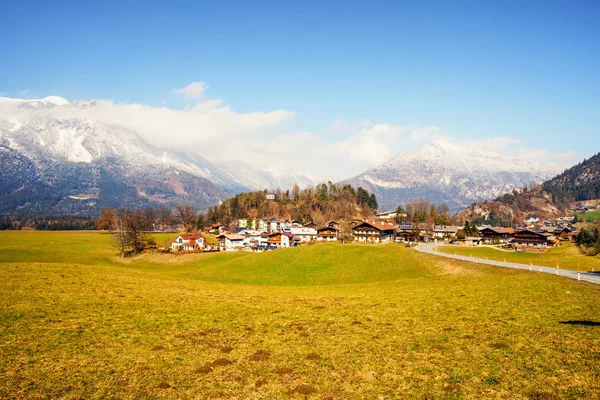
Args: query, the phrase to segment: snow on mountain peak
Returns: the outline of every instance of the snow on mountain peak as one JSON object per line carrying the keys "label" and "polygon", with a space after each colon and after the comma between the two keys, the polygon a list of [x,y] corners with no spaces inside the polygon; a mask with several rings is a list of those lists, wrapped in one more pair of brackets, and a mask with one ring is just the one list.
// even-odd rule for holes
{"label": "snow on mountain peak", "polygon": [[69,101],[61,97],[55,96],[49,96],[42,99],[40,100],[42,101],[53,104],[57,106],[63,106],[69,104]]}
{"label": "snow on mountain peak", "polygon": [[518,159],[507,155],[486,151],[482,149],[462,147],[442,140],[437,140],[416,148],[399,153],[394,158],[347,181],[356,185],[365,185],[382,197],[380,204],[389,208],[419,197],[428,198],[436,202],[446,202],[458,208],[471,202],[494,198],[511,190],[535,183],[540,183],[562,172],[562,166],[554,164],[547,164]]}
{"label": "snow on mountain peak", "polygon": [[51,108],[63,106],[68,105],[69,101],[61,97],[55,96],[50,96],[40,99],[20,99],[14,98],[0,97],[0,102],[8,103],[19,107],[31,109],[38,109]]}

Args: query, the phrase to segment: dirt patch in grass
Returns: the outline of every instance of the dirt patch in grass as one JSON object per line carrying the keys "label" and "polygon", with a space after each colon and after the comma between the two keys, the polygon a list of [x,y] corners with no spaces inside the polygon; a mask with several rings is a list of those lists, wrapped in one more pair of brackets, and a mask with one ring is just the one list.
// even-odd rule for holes
{"label": "dirt patch in grass", "polygon": [[290,368],[286,367],[282,367],[275,370],[276,373],[282,375],[291,373],[294,371]]}
{"label": "dirt patch in grass", "polygon": [[205,331],[201,332],[199,332],[200,337],[201,336],[208,336],[208,335],[221,333],[223,331],[220,329],[215,328],[211,328]]}
{"label": "dirt patch in grass", "polygon": [[452,385],[448,385],[443,388],[443,391],[447,393],[458,393],[462,390],[461,389],[460,385],[456,384],[450,384]]}
{"label": "dirt patch in grass", "polygon": [[214,367],[218,367],[231,365],[234,363],[230,360],[225,358],[219,358],[211,363],[210,366]]}
{"label": "dirt patch in grass", "polygon": [[288,392],[288,394],[292,394],[309,395],[315,394],[318,392],[316,388],[310,385],[302,384]]}
{"label": "dirt patch in grass", "polygon": [[159,345],[152,347],[152,351],[162,351],[167,349],[163,346]]}
{"label": "dirt patch in grass", "polygon": [[224,353],[230,353],[233,349],[233,347],[229,346],[224,346],[220,347],[221,352]]}
{"label": "dirt patch in grass", "polygon": [[266,383],[267,385],[267,380],[263,378],[264,379],[260,379],[255,383],[255,387],[259,388],[265,385]]}
{"label": "dirt patch in grass", "polygon": [[256,351],[250,358],[251,361],[263,361],[267,360],[270,356],[270,352],[263,350],[258,350],[260,351]]}
{"label": "dirt patch in grass", "polygon": [[161,382],[158,386],[157,384],[157,388],[162,389],[168,389],[172,387],[171,385],[166,382]]}
{"label": "dirt patch in grass", "polygon": [[362,325],[363,323],[359,321],[354,321],[350,324],[353,325]]}
{"label": "dirt patch in grass", "polygon": [[561,398],[560,397],[551,393],[545,392],[533,392],[528,395],[529,400],[558,400]]}
{"label": "dirt patch in grass", "polygon": [[308,360],[318,361],[322,360],[322,358],[319,354],[312,352],[306,356],[307,361]]}
{"label": "dirt patch in grass", "polygon": [[209,365],[208,364],[201,367],[194,371],[194,373],[199,374],[207,374],[212,372],[213,370],[213,368]]}
{"label": "dirt patch in grass", "polygon": [[496,342],[498,343],[494,343],[490,346],[493,347],[495,349],[502,349],[509,348],[509,345],[505,343],[501,342]]}

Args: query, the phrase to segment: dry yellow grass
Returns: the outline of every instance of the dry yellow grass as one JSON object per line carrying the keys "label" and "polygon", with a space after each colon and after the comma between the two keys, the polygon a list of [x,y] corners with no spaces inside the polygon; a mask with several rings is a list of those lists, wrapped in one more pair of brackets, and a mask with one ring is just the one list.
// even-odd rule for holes
{"label": "dry yellow grass", "polygon": [[[389,398],[597,398],[600,394],[598,337],[600,321],[598,286],[557,277],[437,259],[397,245],[377,246],[376,251],[386,253],[373,258],[369,246],[326,245],[267,254],[195,257],[177,265],[149,263],[145,256],[123,264],[111,255],[113,249],[99,246],[110,255],[96,263],[21,261],[0,263],[0,398],[207,398],[272,399],[309,397],[341,399]],[[299,263],[309,252],[312,257],[322,252],[322,263],[307,264],[300,268],[280,263],[286,252]],[[353,260],[373,260],[368,275],[360,272],[361,265],[344,265]],[[220,265],[220,282],[214,282],[217,276],[210,265]],[[311,268],[322,281],[310,281]],[[245,269],[256,270],[240,274],[238,260]],[[254,282],[262,274],[264,282]],[[244,279],[246,284],[230,283]]]}

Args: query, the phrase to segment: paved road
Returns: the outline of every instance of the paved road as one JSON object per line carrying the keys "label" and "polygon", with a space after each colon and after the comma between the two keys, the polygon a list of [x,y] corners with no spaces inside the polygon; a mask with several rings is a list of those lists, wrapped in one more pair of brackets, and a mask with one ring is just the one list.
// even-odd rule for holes
{"label": "paved road", "polygon": [[[547,273],[555,275],[557,274],[556,268],[551,268],[539,266],[490,260],[467,256],[455,255],[436,251],[435,247],[441,245],[436,243],[427,243],[425,244],[421,244],[415,248],[418,251],[439,256],[461,260],[510,268],[528,270]],[[600,274],[588,272],[580,272],[580,280],[593,283],[600,284]],[[558,269],[558,275],[574,279],[578,279],[578,275],[577,271],[565,270]]]}

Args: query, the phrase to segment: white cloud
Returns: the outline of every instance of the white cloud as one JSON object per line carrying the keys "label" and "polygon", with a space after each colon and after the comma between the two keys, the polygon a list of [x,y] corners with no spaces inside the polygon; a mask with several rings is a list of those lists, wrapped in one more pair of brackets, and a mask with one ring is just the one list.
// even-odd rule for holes
{"label": "white cloud", "polygon": [[548,151],[547,149],[522,147],[517,147],[514,152],[515,157],[525,160],[543,162],[557,164],[567,166],[573,166],[577,161],[577,153],[573,151],[568,151],[560,153]]}
{"label": "white cloud", "polygon": [[202,98],[205,92],[208,88],[208,85],[204,82],[192,82],[185,87],[180,89],[174,89],[173,92],[177,94],[182,94],[186,100],[198,100]]}
{"label": "white cloud", "polygon": [[[96,107],[86,108],[64,107],[42,110],[19,109],[12,110],[0,109],[0,115],[5,115],[29,117],[36,113],[51,113],[60,117],[73,117],[96,120],[106,124],[123,126],[135,131],[151,144],[161,148],[192,153],[216,162],[243,161],[258,169],[285,168],[307,173],[320,179],[334,181],[354,176],[389,160],[400,151],[413,148],[433,139],[444,140],[459,146],[498,152],[529,160],[558,163],[566,165],[575,163],[575,152],[553,153],[543,149],[531,149],[522,145],[520,140],[508,136],[468,139],[448,136],[437,126],[398,125],[390,123],[374,123],[368,119],[353,121],[337,120],[322,132],[299,131],[288,130],[285,124],[294,118],[294,113],[285,109],[242,113],[233,110],[220,99],[197,100],[182,111],[164,106],[155,107],[138,104],[122,104],[111,101],[98,101]],[[207,86],[204,82],[196,82],[176,91],[191,99],[201,98]],[[7,105],[0,102],[0,108]]]}

